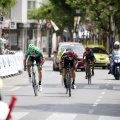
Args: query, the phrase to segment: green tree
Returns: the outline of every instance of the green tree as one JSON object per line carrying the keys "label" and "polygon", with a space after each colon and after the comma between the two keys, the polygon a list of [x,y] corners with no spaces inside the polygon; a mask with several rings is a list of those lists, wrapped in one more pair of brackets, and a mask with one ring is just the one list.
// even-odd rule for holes
{"label": "green tree", "polygon": [[0,14],[2,15],[8,12],[8,8],[12,7],[16,4],[16,0],[0,0]]}

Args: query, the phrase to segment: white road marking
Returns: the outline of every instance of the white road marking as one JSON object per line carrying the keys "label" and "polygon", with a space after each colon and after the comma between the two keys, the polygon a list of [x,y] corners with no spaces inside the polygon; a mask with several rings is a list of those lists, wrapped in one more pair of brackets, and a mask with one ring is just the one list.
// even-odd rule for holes
{"label": "white road marking", "polygon": [[77,115],[78,114],[73,114],[69,113],[71,114],[66,113],[68,114],[64,113],[53,113],[53,114],[49,116],[46,120],[74,120],[74,119]]}
{"label": "white road marking", "polygon": [[91,106],[96,107],[98,104],[98,102],[96,102]]}
{"label": "white road marking", "polygon": [[85,88],[90,89],[98,89],[99,87],[99,85],[85,85],[84,89]]}
{"label": "white road marking", "polygon": [[98,102],[101,100],[99,99],[95,100]]}
{"label": "white road marking", "polygon": [[105,92],[101,92],[101,94],[105,94]]}
{"label": "white road marking", "polygon": [[92,110],[89,110],[88,114],[91,114],[95,111],[91,109]]}
{"label": "white road marking", "polygon": [[99,96],[99,99],[104,98],[101,96]]}
{"label": "white road marking", "polygon": [[8,91],[14,91],[21,88],[22,87],[16,87],[10,90]]}
{"label": "white road marking", "polygon": [[28,112],[13,112],[11,113],[12,115],[12,120],[19,120],[28,114],[30,113]]}
{"label": "white road marking", "polygon": [[120,120],[120,117],[115,117],[105,116],[101,116],[100,115],[99,120]]}
{"label": "white road marking", "polygon": [[14,86],[8,85],[3,86],[6,87],[12,87]]}

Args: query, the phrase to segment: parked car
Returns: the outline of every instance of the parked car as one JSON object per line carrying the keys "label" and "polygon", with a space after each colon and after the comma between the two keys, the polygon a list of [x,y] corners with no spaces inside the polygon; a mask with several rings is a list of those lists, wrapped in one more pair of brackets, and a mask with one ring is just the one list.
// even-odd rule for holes
{"label": "parked car", "polygon": [[102,67],[104,69],[108,67],[109,61],[109,56],[107,52],[104,47],[105,46],[97,45],[87,45],[87,47],[90,47],[92,52],[94,53],[96,59],[95,66],[96,67]]}
{"label": "parked car", "polygon": [[63,49],[69,48],[73,49],[73,51],[77,54],[78,58],[78,68],[76,69],[81,69],[82,71],[85,70],[85,66],[82,59],[83,59],[83,54],[85,50],[84,45],[80,43],[74,42],[61,42],[60,44],[59,42],[58,48],[55,52],[54,50],[53,64],[53,70],[56,71],[54,70],[59,70],[59,64],[58,51],[62,50],[61,49],[65,50]]}

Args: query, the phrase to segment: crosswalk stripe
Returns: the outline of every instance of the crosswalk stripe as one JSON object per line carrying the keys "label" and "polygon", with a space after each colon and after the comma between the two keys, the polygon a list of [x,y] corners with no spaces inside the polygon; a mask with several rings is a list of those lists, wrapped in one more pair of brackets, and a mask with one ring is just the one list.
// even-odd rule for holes
{"label": "crosswalk stripe", "polygon": [[22,87],[16,87],[10,90],[8,91],[14,91]]}
{"label": "crosswalk stripe", "polygon": [[105,116],[101,116],[100,115],[99,120],[120,120],[120,117],[115,117]]}
{"label": "crosswalk stripe", "polygon": [[78,115],[76,114],[70,114],[66,113],[68,114],[64,113],[54,113],[45,120],[74,120],[74,118]]}
{"label": "crosswalk stripe", "polygon": [[28,114],[30,113],[28,112],[12,112],[12,120],[19,120]]}

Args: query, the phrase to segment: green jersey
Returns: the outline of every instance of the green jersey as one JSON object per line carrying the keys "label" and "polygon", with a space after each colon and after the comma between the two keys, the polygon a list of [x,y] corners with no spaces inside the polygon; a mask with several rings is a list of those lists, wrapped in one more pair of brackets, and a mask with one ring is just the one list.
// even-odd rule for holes
{"label": "green jersey", "polygon": [[[41,51],[38,47],[35,47],[34,56],[35,57],[39,57],[43,56],[42,52]],[[30,55],[30,51],[28,49],[25,54],[25,58],[26,58]]]}

